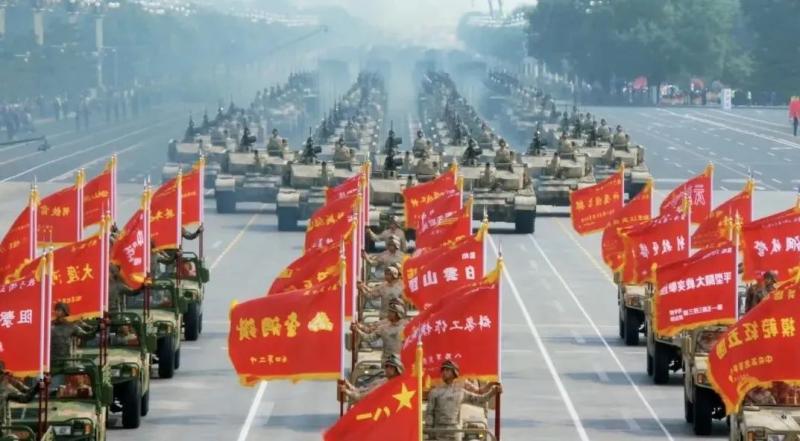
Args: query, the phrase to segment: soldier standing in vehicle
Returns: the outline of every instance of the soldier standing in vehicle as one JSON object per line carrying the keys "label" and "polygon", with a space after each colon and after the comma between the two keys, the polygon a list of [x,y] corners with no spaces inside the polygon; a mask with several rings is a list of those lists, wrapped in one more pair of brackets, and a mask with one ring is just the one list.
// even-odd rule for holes
{"label": "soldier standing in vehicle", "polygon": [[[493,397],[502,392],[502,388],[499,384],[494,386],[484,394],[476,394],[466,390],[463,384],[454,382],[459,375],[459,367],[453,360],[446,360],[441,367],[442,384],[435,387],[429,392],[427,405],[424,416],[426,428],[435,429],[445,429],[458,430],[461,426],[460,416],[462,404],[471,404],[477,406],[483,406]],[[463,438],[461,433],[445,434],[438,434],[432,433],[428,439],[443,441],[459,441]]]}
{"label": "soldier standing in vehicle", "polygon": [[344,140],[341,136],[337,141],[334,150],[333,157],[334,167],[339,168],[346,167],[350,165],[352,160],[351,153],[350,149],[346,145]]}
{"label": "soldier standing in vehicle", "polygon": [[372,266],[385,268],[394,264],[401,264],[405,258],[405,254],[400,250],[401,240],[396,236],[392,236],[386,243],[386,250],[376,255],[369,255],[365,252],[362,251],[362,257]]}
{"label": "soldier standing in vehicle", "polygon": [[600,125],[597,130],[597,135],[600,141],[610,141],[611,133],[609,128],[605,119],[601,118]]}
{"label": "soldier standing in vehicle", "polygon": [[769,293],[773,291],[776,283],[776,281],[774,273],[768,271],[763,274],[762,278],[759,282],[748,287],[746,293],[745,312],[749,311],[755,307],[759,303],[766,298]]}
{"label": "soldier standing in vehicle", "polygon": [[79,322],[74,323],[67,321],[70,314],[68,305],[60,302],[55,305],[55,315],[51,327],[51,359],[55,360],[59,359],[70,358],[72,351],[72,338],[93,335],[95,331],[87,325]]}
{"label": "soldier standing in vehicle", "polygon": [[513,161],[513,153],[508,147],[506,142],[502,137],[498,142],[498,149],[495,156],[494,162],[496,169],[504,169],[511,170]]}
{"label": "soldier standing in vehicle", "polygon": [[[11,401],[21,403],[27,403],[31,401],[37,392],[37,386],[29,387],[21,381],[13,376],[5,370],[5,363],[0,360],[0,427],[10,425],[10,410],[7,402]],[[0,436],[7,435],[1,428],[0,430]]]}
{"label": "soldier standing in vehicle", "polygon": [[339,389],[342,394],[344,394],[351,403],[356,403],[362,399],[371,392],[392,379],[400,375],[404,372],[404,366],[398,355],[391,355],[383,363],[385,377],[378,378],[372,381],[363,387],[359,388],[356,387],[346,380],[341,384]]}
{"label": "soldier standing in vehicle", "polygon": [[388,243],[392,237],[396,237],[400,243],[399,248],[402,252],[406,252],[407,244],[405,233],[401,227],[399,220],[396,216],[391,216],[389,223],[388,228],[377,234],[370,228],[368,232],[372,241],[374,242],[385,241],[388,248]]}
{"label": "soldier standing in vehicle", "polygon": [[272,134],[267,144],[267,151],[268,155],[273,156],[282,156],[283,153],[281,143],[281,139],[278,134],[278,130],[273,128]]}
{"label": "soldier standing in vehicle", "polygon": [[360,282],[358,286],[359,293],[369,300],[380,299],[380,308],[379,317],[383,319],[388,317],[390,308],[392,301],[402,299],[403,291],[403,284],[399,277],[401,271],[395,266],[387,266],[384,270],[384,282],[376,286],[371,287],[365,284]]}
{"label": "soldier standing in vehicle", "polygon": [[382,320],[371,330],[365,325],[355,322],[351,326],[352,330],[358,334],[360,338],[370,342],[381,340],[382,344],[382,361],[389,360],[391,356],[399,356],[403,340],[402,333],[408,321],[405,318],[405,309],[400,302],[394,302],[389,305],[388,314],[384,320]]}

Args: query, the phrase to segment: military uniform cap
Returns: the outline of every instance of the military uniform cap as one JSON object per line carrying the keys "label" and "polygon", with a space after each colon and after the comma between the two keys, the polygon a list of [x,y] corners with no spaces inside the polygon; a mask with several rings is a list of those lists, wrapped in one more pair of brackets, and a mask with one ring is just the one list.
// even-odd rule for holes
{"label": "military uniform cap", "polygon": [[391,265],[386,267],[384,272],[387,272],[391,274],[394,278],[398,278],[399,276],[399,271],[395,266],[391,266]]}
{"label": "military uniform cap", "polygon": [[443,362],[441,366],[440,370],[449,369],[453,371],[456,376],[459,376],[460,372],[460,369],[457,363],[449,359]]}
{"label": "military uniform cap", "polygon": [[395,312],[402,319],[405,315],[405,308],[402,303],[396,302],[397,303],[392,303],[390,304],[388,310],[391,312]]}
{"label": "military uniform cap", "polygon": [[392,354],[387,357],[383,364],[385,368],[387,366],[392,366],[397,369],[398,373],[402,374],[404,370],[404,366],[402,362],[396,354]]}

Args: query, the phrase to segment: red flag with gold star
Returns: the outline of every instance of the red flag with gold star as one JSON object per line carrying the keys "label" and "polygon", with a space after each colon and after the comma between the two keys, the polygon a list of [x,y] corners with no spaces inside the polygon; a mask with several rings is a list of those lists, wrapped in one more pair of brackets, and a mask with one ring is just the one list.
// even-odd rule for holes
{"label": "red flag with gold star", "polygon": [[787,210],[746,224],[742,227],[741,246],[744,270],[743,279],[750,281],[756,280],[767,271],[771,271],[777,276],[777,280],[785,280],[791,276],[791,271],[795,269],[800,261],[800,205]]}
{"label": "red flag with gold star", "polygon": [[182,177],[179,172],[179,175],[163,184],[153,194],[150,204],[150,238],[153,244],[153,248],[157,250],[168,249],[177,249],[181,243],[182,223]]}
{"label": "red flag with gold star", "polygon": [[451,167],[450,169],[433,180],[404,189],[403,192],[405,212],[405,227],[411,229],[418,229],[424,211],[432,203],[453,191],[460,191],[458,183],[457,167]]}
{"label": "red flag with gold star", "polygon": [[421,412],[419,396],[420,392],[418,378],[412,373],[412,369],[408,369],[407,373],[399,376],[388,381],[371,392],[357,403],[340,419],[323,434],[324,441],[365,441],[369,440],[404,441],[420,441],[419,428],[421,424]]}
{"label": "red flag with gold star", "polygon": [[417,249],[428,249],[454,243],[462,238],[472,236],[472,225],[473,203],[471,197],[464,206],[459,215],[442,220],[440,223],[429,228],[424,226],[417,230],[415,242]]}
{"label": "red flag with gold star", "polygon": [[751,180],[746,183],[744,188],[741,192],[714,209],[710,214],[706,220],[701,223],[692,235],[692,247],[696,249],[701,249],[709,247],[717,247],[730,241],[730,232],[732,227],[738,219],[745,224],[751,222],[752,218],[752,195],[754,187],[754,181]]}
{"label": "red flag with gold star", "polygon": [[709,354],[707,375],[711,383],[722,399],[728,414],[738,411],[750,391],[757,387],[773,387],[772,394],[777,406],[786,405],[796,407],[796,402],[784,403],[781,388],[788,383],[796,385],[800,383],[800,336],[796,327],[800,324],[800,285],[797,280],[791,280],[781,284],[754,308],[743,316],[719,338]]}
{"label": "red flag with gold star", "polygon": [[307,289],[279,293],[253,299],[233,306],[230,311],[230,327],[228,341],[228,354],[243,385],[251,386],[261,380],[286,379],[296,381],[304,379],[335,380],[342,375],[344,343],[343,338],[344,308],[343,289],[339,282],[340,275],[328,279]]}
{"label": "red flag with gold star", "polygon": [[651,220],[651,210],[653,185],[652,181],[648,181],[643,189],[619,211],[615,217],[609,221],[608,225],[604,230],[602,236],[602,256],[605,263],[615,272],[619,271],[622,267],[624,259],[624,242],[618,230],[640,223]]}
{"label": "red flag with gold star", "polygon": [[46,245],[59,246],[80,240],[83,229],[83,174],[79,171],[75,184],[49,195],[41,200],[38,210],[37,227],[37,239],[40,246]]}
{"label": "red flag with gold star", "polygon": [[0,283],[8,277],[12,276],[23,266],[35,258],[37,243],[36,237],[37,223],[37,212],[38,196],[35,189],[31,189],[28,205],[23,209],[0,242]]}
{"label": "red flag with gold star", "polygon": [[624,201],[624,169],[621,170],[595,185],[570,192],[570,207],[572,224],[576,232],[583,235],[603,230],[622,208]]}
{"label": "red flag with gold star", "polygon": [[713,165],[709,164],[706,168],[703,173],[690,179],[676,188],[665,197],[660,207],[660,214],[664,214],[672,212],[680,208],[685,195],[689,199],[691,206],[691,222],[695,224],[703,222],[709,215],[711,211],[713,188]]}
{"label": "red flag with gold star", "polygon": [[309,219],[305,239],[305,249],[308,250],[315,247],[324,247],[339,243],[351,229],[353,222],[357,220],[358,216],[360,199],[358,195],[346,197],[333,201],[327,203],[315,211]]}

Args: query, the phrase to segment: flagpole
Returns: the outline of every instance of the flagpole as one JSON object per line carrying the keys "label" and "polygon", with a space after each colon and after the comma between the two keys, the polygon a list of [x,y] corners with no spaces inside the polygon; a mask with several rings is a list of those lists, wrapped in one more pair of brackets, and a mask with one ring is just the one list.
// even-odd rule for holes
{"label": "flagpole", "polygon": [[[340,243],[340,276],[339,280],[340,288],[340,324],[341,328],[340,333],[340,378],[337,385],[343,385],[345,381],[345,344],[346,340],[345,325],[346,321],[345,316],[346,278],[347,270],[345,244],[343,239]],[[339,392],[340,417],[344,415],[344,394]],[[351,235],[351,241],[356,240]],[[355,347],[352,352],[355,353]],[[353,234],[358,233],[354,231]]]}
{"label": "flagpole", "polygon": [[418,440],[420,441],[424,440],[423,427],[424,422],[422,413],[423,405],[423,344],[422,346],[421,335],[418,339],[416,352],[415,363],[417,386],[417,401],[418,423]]}

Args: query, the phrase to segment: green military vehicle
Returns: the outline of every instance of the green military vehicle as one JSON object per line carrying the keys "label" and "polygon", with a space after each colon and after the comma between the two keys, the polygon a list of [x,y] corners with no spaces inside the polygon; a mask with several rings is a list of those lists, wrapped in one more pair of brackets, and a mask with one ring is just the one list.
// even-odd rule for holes
{"label": "green military vehicle", "polygon": [[[644,305],[647,294],[647,286],[643,285],[633,285],[621,283],[615,279],[618,288],[619,324],[619,335],[624,341],[627,346],[637,346],[639,343],[640,333],[647,334],[647,330],[644,312]],[[618,274],[615,274],[615,278],[618,279]]]}
{"label": "green military vehicle", "polygon": [[681,353],[682,337],[678,335],[672,337],[668,337],[657,335],[652,324],[653,314],[653,304],[652,297],[654,294],[652,288],[648,287],[644,306],[645,318],[645,325],[648,330],[647,335],[647,362],[646,366],[647,374],[651,376],[655,384],[666,384],[669,380],[670,372],[676,372],[682,369],[683,362]]}
{"label": "green military vehicle", "polygon": [[710,384],[707,373],[709,352],[717,340],[725,331],[725,326],[708,326],[695,329],[686,333],[683,338],[681,351],[683,356],[684,374],[684,402],[685,418],[687,422],[692,424],[694,433],[703,436],[710,435],[712,430],[712,419],[725,419],[725,407],[720,397]]}
{"label": "green military vehicle", "polygon": [[798,400],[798,387],[783,383],[774,383],[770,388],[758,387],[748,393],[740,410],[730,415],[730,441],[792,441],[800,439],[800,407]]}
{"label": "green military vehicle", "polygon": [[[107,344],[107,364],[110,368],[111,382],[113,386],[113,402],[110,407],[111,412],[122,412],[122,424],[124,428],[139,428],[141,417],[147,415],[149,408],[151,353],[156,351],[156,339],[154,335],[148,335],[141,317],[134,312],[111,312]],[[77,352],[78,356],[92,359],[95,363],[99,363],[100,344],[100,335],[82,340]]]}
{"label": "green military vehicle", "polygon": [[148,339],[156,337],[155,359],[158,366],[158,373],[160,378],[172,378],[180,365],[180,350],[183,315],[182,311],[186,309],[185,300],[179,295],[174,278],[159,278],[154,281],[153,285],[142,291],[149,292],[149,299],[147,307],[145,307],[145,295],[141,293],[125,296],[125,308],[129,311],[133,311],[144,316],[145,328]]}
{"label": "green military vehicle", "polygon": [[181,269],[179,279],[174,271],[174,266],[169,267],[170,271],[161,275],[160,278],[178,280],[179,284],[180,309],[183,316],[183,328],[184,338],[188,341],[196,341],[202,331],[204,291],[205,285],[209,280],[210,276],[204,260],[192,252],[182,251],[180,262]]}
{"label": "green military vehicle", "polygon": [[[109,381],[110,375],[108,366],[100,368],[91,359],[74,359],[60,360],[52,366],[47,391],[48,397],[47,416],[48,432],[52,430],[52,435],[45,434],[45,439],[50,436],[57,441],[106,441],[107,410],[113,400],[113,388]],[[10,403],[11,425],[10,431],[16,435],[19,440],[35,440],[31,433],[36,434],[39,426],[39,401],[36,397],[29,403]]]}

